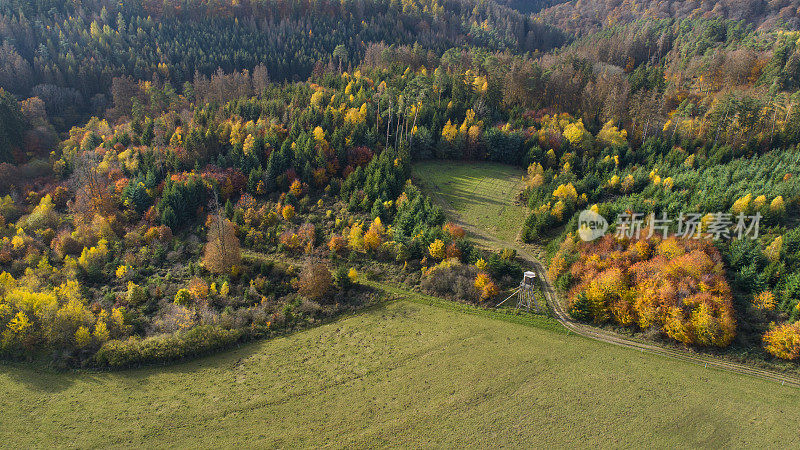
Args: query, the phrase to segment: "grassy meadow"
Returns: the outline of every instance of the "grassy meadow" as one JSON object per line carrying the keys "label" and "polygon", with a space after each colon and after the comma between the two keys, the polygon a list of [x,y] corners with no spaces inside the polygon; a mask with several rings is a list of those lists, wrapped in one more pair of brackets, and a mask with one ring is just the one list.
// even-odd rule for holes
{"label": "grassy meadow", "polygon": [[517,195],[522,189],[522,178],[524,173],[520,168],[503,164],[482,162],[476,163],[449,161],[428,161],[415,164],[413,168],[414,177],[420,182],[421,186],[450,212],[456,214],[464,223],[472,225],[484,232],[505,241],[514,241],[528,216],[527,208],[514,202]]}
{"label": "grassy meadow", "polygon": [[800,417],[800,390],[619,348],[567,334],[543,322],[525,325],[416,302],[398,301],[291,336],[247,345],[232,351],[186,363],[115,373],[52,374],[14,365],[0,365],[1,415],[0,439],[22,448],[38,446],[259,446],[401,447],[571,446],[614,447],[721,446],[796,447],[800,441],[795,429]]}

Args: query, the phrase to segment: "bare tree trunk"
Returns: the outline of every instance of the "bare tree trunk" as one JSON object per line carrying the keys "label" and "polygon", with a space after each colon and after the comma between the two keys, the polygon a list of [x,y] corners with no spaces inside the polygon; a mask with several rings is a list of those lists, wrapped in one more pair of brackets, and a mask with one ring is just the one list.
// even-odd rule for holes
{"label": "bare tree trunk", "polygon": [[674,137],[676,133],[678,126],[678,119],[680,119],[680,115],[675,121],[675,125],[673,128],[672,137],[671,135],[671,140],[674,141]]}
{"label": "bare tree trunk", "polygon": [[414,117],[412,128],[412,137],[413,135],[414,129],[416,128],[416,124],[418,113],[418,108],[415,108],[415,112]]}
{"label": "bare tree trunk", "polygon": [[771,147],[771,145],[773,138],[775,125],[777,116],[777,112],[778,108],[777,109],[777,104],[774,104],[773,108],[774,108],[773,118],[770,135],[770,139],[769,143]]}
{"label": "bare tree trunk", "polygon": [[389,109],[389,116],[387,120],[386,139],[385,149],[387,146],[388,148],[389,133],[391,120],[392,108],[392,103],[390,98]]}
{"label": "bare tree trunk", "polygon": [[225,243],[223,232],[223,220],[221,217],[218,199],[218,195],[216,191],[214,191],[214,207],[216,219],[217,237],[219,241],[219,245],[221,257],[223,261],[226,260]]}
{"label": "bare tree trunk", "polygon": [[398,111],[397,118],[396,128],[395,137],[395,143],[394,145],[396,150],[398,144],[398,140],[400,128],[400,114]]}

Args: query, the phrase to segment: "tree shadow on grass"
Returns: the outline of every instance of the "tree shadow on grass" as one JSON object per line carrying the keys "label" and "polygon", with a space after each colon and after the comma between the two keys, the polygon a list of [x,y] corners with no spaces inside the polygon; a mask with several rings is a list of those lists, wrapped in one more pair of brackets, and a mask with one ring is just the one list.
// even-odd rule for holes
{"label": "tree shadow on grass", "polygon": [[203,355],[157,364],[151,364],[138,367],[117,370],[83,369],[60,371],[41,364],[34,365],[22,362],[0,362],[0,377],[6,376],[12,383],[22,385],[28,390],[34,393],[57,394],[67,390],[76,383],[84,384],[89,389],[94,385],[113,383],[121,388],[135,391],[147,385],[150,378],[169,374],[178,375],[188,375],[201,370],[216,369],[235,369],[240,362],[262,351],[265,345],[270,341],[311,329],[311,326],[263,339],[256,339],[225,348],[220,348]]}
{"label": "tree shadow on grass", "polygon": [[236,363],[262,350],[264,344],[269,340],[294,334],[314,327],[303,327],[261,339],[257,338],[229,346],[215,349],[203,354],[191,356],[183,359],[143,365],[137,367],[105,370],[94,368],[60,370],[52,366],[44,359],[37,359],[29,362],[0,360],[0,378],[7,377],[11,383],[24,386],[26,390],[36,393],[56,394],[66,390],[76,383],[85,384],[90,389],[93,384],[101,384],[111,382],[127,385],[133,389],[141,387],[151,377],[168,373],[186,374],[209,368],[217,368],[229,365],[234,368]]}
{"label": "tree shadow on grass", "polygon": [[71,386],[74,382],[76,374],[72,372],[58,372],[44,366],[34,365],[21,362],[12,362],[2,361],[0,364],[0,376],[8,377],[13,383],[24,385],[29,390],[47,393],[57,393]]}
{"label": "tree shadow on grass", "polygon": [[447,191],[441,191],[441,195],[457,199],[457,201],[465,206],[485,206],[489,205],[498,206],[506,206],[508,202],[501,201],[495,198],[492,198],[480,193],[459,188],[454,188]]}
{"label": "tree shadow on grass", "polygon": [[[41,361],[31,363],[21,362],[0,361],[0,378],[7,377],[14,383],[25,386],[27,390],[37,393],[56,394],[66,390],[76,383],[86,384],[90,389],[93,384],[100,384],[112,382],[135,391],[148,383],[150,378],[167,374],[187,375],[203,370],[235,370],[242,362],[259,353],[272,341],[290,336],[365,313],[375,313],[384,307],[395,298],[385,298],[370,304],[357,305],[334,316],[320,321],[310,326],[302,326],[267,337],[252,339],[226,347],[215,349],[204,354],[156,364],[149,364],[132,368],[113,370],[90,369],[58,370]],[[364,290],[377,291],[370,286],[361,286]]]}

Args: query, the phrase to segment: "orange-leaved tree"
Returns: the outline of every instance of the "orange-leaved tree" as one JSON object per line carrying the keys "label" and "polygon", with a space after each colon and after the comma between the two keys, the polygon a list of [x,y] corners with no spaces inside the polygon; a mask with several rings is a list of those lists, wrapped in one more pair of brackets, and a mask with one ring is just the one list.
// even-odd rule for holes
{"label": "orange-leaved tree", "polygon": [[[687,344],[722,347],[728,346],[735,336],[736,326],[731,290],[726,280],[721,255],[710,242],[671,238],[664,240],[656,239],[627,241],[608,236],[595,242],[579,244],[578,256],[568,270],[574,283],[570,293],[571,311],[582,311],[582,319],[599,323],[611,321],[624,326],[637,326],[641,329],[655,328],[674,340]],[[553,260],[559,263],[553,272],[564,273],[565,255],[560,251]],[[570,244],[561,246],[572,250]]]}
{"label": "orange-leaved tree", "polygon": [[208,233],[208,241],[205,247],[205,251],[203,259],[203,263],[206,269],[214,273],[220,273],[229,272],[241,262],[241,254],[240,243],[235,233],[234,225],[227,219],[219,215],[210,215],[207,221]]}
{"label": "orange-leaved tree", "polygon": [[332,283],[332,275],[327,265],[320,262],[315,262],[306,265],[300,274],[298,281],[298,289],[301,295],[311,300],[319,301],[325,299],[331,291]]}

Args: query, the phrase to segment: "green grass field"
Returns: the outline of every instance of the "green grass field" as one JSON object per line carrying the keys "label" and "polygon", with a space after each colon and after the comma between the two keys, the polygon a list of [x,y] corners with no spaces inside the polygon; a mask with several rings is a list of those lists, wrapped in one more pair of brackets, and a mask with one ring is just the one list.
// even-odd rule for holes
{"label": "green grass field", "polygon": [[449,161],[430,161],[415,164],[413,168],[414,176],[426,190],[452,214],[457,215],[460,220],[504,241],[513,241],[525,222],[529,212],[527,208],[513,203],[516,196],[522,189],[522,179],[524,172],[516,167],[493,163],[476,163]]}
{"label": "green grass field", "polygon": [[619,447],[710,446],[798,447],[800,439],[796,431],[800,413],[800,390],[606,345],[544,327],[528,326],[403,300],[291,336],[248,345],[236,350],[182,364],[116,373],[49,374],[15,366],[0,366],[0,439],[16,447],[47,446],[267,446],[394,447],[581,446]]}

